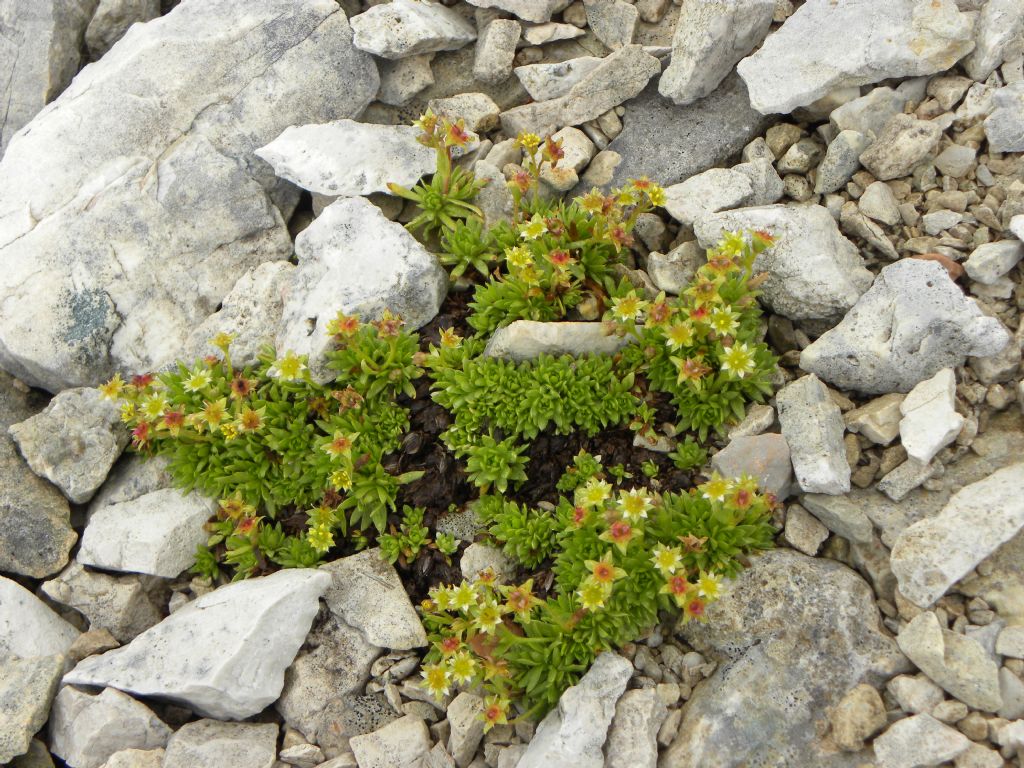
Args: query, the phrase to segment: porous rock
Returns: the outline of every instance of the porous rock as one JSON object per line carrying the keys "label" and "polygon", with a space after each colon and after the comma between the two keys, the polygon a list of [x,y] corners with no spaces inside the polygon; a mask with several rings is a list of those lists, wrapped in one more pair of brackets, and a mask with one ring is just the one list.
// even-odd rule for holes
{"label": "porous rock", "polygon": [[295,189],[282,185],[254,152],[291,125],[358,116],[377,91],[378,77],[371,57],[353,48],[351,28],[339,5],[321,0],[253,0],[240,6],[235,0],[184,0],[166,15],[130,29],[109,54],[83,70],[68,89],[8,149],[0,163],[0,286],[0,365],[26,382],[55,392],[69,387],[94,385],[115,372],[149,372],[175,360],[191,330],[213,311],[242,274],[261,262],[288,259],[292,249],[284,217],[298,201]]}
{"label": "porous rock", "polygon": [[859,756],[840,753],[815,727],[826,709],[837,704],[846,691],[860,682],[876,685],[908,667],[904,657],[880,627],[880,618],[870,587],[850,569],[831,560],[810,558],[790,550],[777,549],[754,558],[721,599],[709,606],[707,623],[691,622],[680,628],[687,641],[700,652],[720,662],[710,679],[696,688],[684,710],[677,737],[662,755],[660,765],[687,768],[713,764],[728,768],[755,764],[782,765],[824,765],[854,768],[864,762]]}
{"label": "porous rock", "polygon": [[842,389],[878,394],[906,391],[944,368],[961,365],[968,355],[984,356],[998,353],[1010,339],[998,320],[984,316],[973,300],[966,298],[940,263],[917,259],[904,259],[884,268],[867,291],[837,326],[826,332],[801,353],[800,366]]}
{"label": "porous rock", "polygon": [[224,719],[241,719],[253,715],[277,699],[283,687],[285,671],[302,644],[319,607],[319,598],[332,582],[328,575],[316,570],[296,569],[226,585],[195,599],[123,647],[83,660],[64,678],[65,683],[114,687],[141,695],[157,696],[178,702],[205,716]]}

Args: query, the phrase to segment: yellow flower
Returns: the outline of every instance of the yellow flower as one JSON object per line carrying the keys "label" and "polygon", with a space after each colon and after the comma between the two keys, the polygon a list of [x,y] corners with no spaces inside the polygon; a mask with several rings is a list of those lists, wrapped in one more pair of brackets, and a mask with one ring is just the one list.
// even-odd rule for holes
{"label": "yellow flower", "polygon": [[541,138],[537,134],[525,132],[519,134],[516,141],[524,149],[531,153],[537,149],[541,142]]}
{"label": "yellow flower", "polygon": [[593,507],[600,506],[611,496],[612,488],[607,482],[593,478],[586,483],[578,493],[578,501],[582,506]]}
{"label": "yellow flower", "polygon": [[631,291],[628,295],[614,299],[612,307],[612,312],[614,317],[621,321],[633,320],[643,311],[647,308],[649,302],[641,300],[636,294],[635,291]]}
{"label": "yellow flower", "polygon": [[607,530],[598,536],[599,539],[613,544],[624,554],[627,552],[629,544],[634,538],[638,539],[643,537],[643,531],[635,528],[628,522],[624,520],[617,520],[611,524]]}
{"label": "yellow flower", "polygon": [[333,458],[351,455],[354,440],[356,439],[357,435],[347,435],[340,431],[336,431],[332,439],[321,446],[322,450]]}
{"label": "yellow flower", "polygon": [[578,204],[586,211],[592,215],[600,213],[603,211],[605,203],[605,197],[598,189],[594,188],[588,193],[582,197],[577,199]]}
{"label": "yellow flower", "polygon": [[104,398],[111,400],[119,398],[126,384],[118,372],[107,382],[99,386],[98,389]]}
{"label": "yellow flower", "polygon": [[321,523],[312,528],[308,531],[307,538],[313,549],[322,554],[331,548],[334,544],[333,533],[328,525]]}
{"label": "yellow flower", "polygon": [[585,610],[592,611],[603,607],[608,596],[608,590],[600,584],[587,578],[581,585],[577,592],[581,605]]}
{"label": "yellow flower", "polygon": [[459,346],[463,340],[453,328],[448,328],[440,331],[440,343],[442,348],[454,348]]}
{"label": "yellow flower", "polygon": [[660,594],[667,594],[671,596],[679,607],[683,607],[692,592],[692,588],[683,574],[677,574],[666,577],[666,584],[659,591]]}
{"label": "yellow flower", "polygon": [[719,502],[724,501],[726,495],[731,489],[730,483],[715,471],[708,481],[698,486],[704,498],[713,501]]}
{"label": "yellow flower", "polygon": [[452,656],[450,663],[450,670],[452,678],[457,682],[465,684],[470,682],[475,674],[477,665],[475,661],[470,654],[465,651],[460,651]]}
{"label": "yellow flower", "polygon": [[625,519],[634,522],[647,517],[647,512],[651,507],[652,498],[645,494],[642,489],[635,489],[621,494],[618,505]]}
{"label": "yellow flower", "polygon": [[214,346],[222,350],[226,354],[231,343],[236,338],[234,334],[224,332],[220,332],[210,339],[209,343]]}
{"label": "yellow flower", "polygon": [[739,315],[729,307],[722,306],[715,309],[711,314],[709,324],[715,331],[721,335],[732,335],[739,329]]}
{"label": "yellow flower", "polygon": [[754,370],[755,362],[753,351],[744,343],[735,343],[720,355],[720,369],[737,377],[742,378]]}
{"label": "yellow flower", "polygon": [[699,594],[709,600],[715,600],[721,595],[721,581],[719,577],[714,574],[701,571],[696,585]]}
{"label": "yellow flower", "polygon": [[422,686],[436,698],[440,700],[449,693],[449,682],[450,672],[444,665],[438,664],[425,665],[422,670],[423,681]]}
{"label": "yellow flower", "polygon": [[521,246],[518,246],[505,249],[505,259],[510,268],[517,269],[522,269],[533,264],[534,262],[532,257],[527,249]]}
{"label": "yellow flower", "polygon": [[502,611],[497,602],[492,599],[485,602],[480,605],[476,613],[474,621],[476,625],[483,634],[492,634],[502,620]]}
{"label": "yellow flower", "polygon": [[220,429],[221,433],[228,442],[237,438],[238,434],[236,426],[232,423],[228,422],[221,425]]}
{"label": "yellow flower", "polygon": [[209,427],[211,431],[220,426],[226,417],[226,411],[227,405],[226,398],[221,398],[215,401],[204,401],[204,407],[201,412],[202,418]]}
{"label": "yellow flower", "polygon": [[659,185],[653,183],[647,191],[647,195],[650,202],[653,206],[662,207],[666,204],[667,200],[665,190]]}
{"label": "yellow flower", "polygon": [[289,351],[284,357],[277,360],[271,367],[267,373],[272,376],[285,381],[290,381],[302,379],[307,367],[300,357]]}
{"label": "yellow flower", "polygon": [[538,214],[534,214],[530,221],[522,227],[521,235],[524,239],[531,240],[537,239],[547,232],[547,226],[544,218]]}
{"label": "yellow flower", "polygon": [[135,419],[137,414],[134,403],[128,402],[121,403],[120,412],[120,418],[123,423],[129,423]]}
{"label": "yellow flower", "polygon": [[352,486],[352,482],[350,474],[345,469],[337,469],[331,474],[330,479],[332,486],[335,490],[350,490]]}
{"label": "yellow flower", "polygon": [[155,420],[162,416],[168,407],[168,403],[165,397],[159,394],[153,394],[143,400],[141,408],[144,417],[149,420]]}
{"label": "yellow flower", "polygon": [[477,594],[473,586],[466,582],[464,582],[455,588],[451,595],[451,604],[454,609],[465,613],[471,608],[477,605]]}
{"label": "yellow flower", "polygon": [[669,547],[662,544],[659,544],[652,549],[653,554],[651,560],[657,570],[664,576],[672,575],[682,564],[682,555],[681,550],[677,547]]}
{"label": "yellow flower", "polygon": [[191,376],[183,382],[184,389],[189,392],[200,392],[211,384],[211,375],[209,369],[201,369],[192,372]]}
{"label": "yellow flower", "polygon": [[667,344],[670,348],[675,349],[685,346],[689,346],[693,343],[694,335],[694,329],[690,323],[681,321],[677,321],[670,326],[666,334]]}
{"label": "yellow flower", "polygon": [[501,587],[502,591],[506,597],[506,610],[515,613],[518,621],[524,624],[529,622],[532,609],[541,602],[532,594],[533,579],[530,579],[518,587]]}
{"label": "yellow flower", "polygon": [[495,725],[507,723],[507,713],[509,702],[502,697],[496,696],[490,696],[485,701],[485,708],[482,714],[484,722],[484,733],[488,732]]}
{"label": "yellow flower", "polygon": [[265,413],[265,406],[255,410],[247,406],[242,411],[237,420],[237,426],[240,432],[254,432],[259,430],[262,426]]}

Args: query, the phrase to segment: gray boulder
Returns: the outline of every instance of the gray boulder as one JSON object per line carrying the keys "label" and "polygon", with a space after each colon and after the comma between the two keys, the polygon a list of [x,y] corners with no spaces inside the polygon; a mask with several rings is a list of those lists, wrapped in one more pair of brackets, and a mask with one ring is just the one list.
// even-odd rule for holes
{"label": "gray boulder", "polygon": [[972,17],[959,11],[954,0],[896,0],[882,4],[869,0],[844,0],[840,4],[827,0],[808,0],[772,35],[756,53],[740,62],[737,68],[750,89],[752,104],[763,113],[788,113],[798,107],[808,105],[835,89],[872,83],[891,78],[925,75],[947,70],[974,48]]}
{"label": "gray boulder", "polygon": [[801,353],[800,366],[839,388],[873,394],[905,392],[944,368],[962,365],[968,355],[985,356],[998,353],[1009,341],[1009,335],[996,318],[985,317],[972,299],[967,298],[937,262],[908,258],[885,267],[868,290],[837,326],[826,332]]}
{"label": "gray boulder", "polygon": [[64,670],[64,657],[58,656],[35,656],[27,658],[0,658],[0,763],[5,764],[29,750],[32,738],[47,720],[51,704],[56,693]]}
{"label": "gray boulder", "polygon": [[776,5],[774,0],[717,0],[710,2],[691,2],[682,4],[673,39],[671,63],[664,72],[659,84],[659,93],[680,105],[689,104],[712,93],[738,62],[763,41],[768,32]]}
{"label": "gray boulder", "polygon": [[0,80],[0,104],[5,105],[0,117],[0,158],[5,153],[13,136],[67,87],[78,71],[86,28],[99,0],[4,0],[0,5]]}
{"label": "gray boulder", "polygon": [[277,350],[309,355],[310,372],[317,381],[325,382],[337,375],[326,367],[326,353],[334,346],[325,326],[340,312],[359,315],[365,321],[379,319],[385,310],[401,316],[409,329],[417,329],[434,318],[447,292],[448,276],[435,255],[426,250],[403,226],[387,219],[375,205],[360,197],[340,199],[328,206],[296,240],[295,246],[299,264],[287,289],[282,321],[277,340]]}
{"label": "gray boulder", "polygon": [[825,208],[813,205],[801,206],[774,205],[739,209],[705,216],[696,222],[694,229],[701,247],[714,248],[726,231],[747,229],[768,231],[775,239],[775,244],[759,256],[755,264],[755,272],[766,272],[768,276],[761,288],[763,302],[775,312],[797,320],[815,320],[831,325],[839,321],[871,284],[872,275],[864,266],[858,249],[841,234],[835,221]]}
{"label": "gray boulder", "polygon": [[308,569],[295,569],[225,585],[192,601],[121,648],[83,660],[65,676],[64,683],[94,686],[109,686],[145,696],[159,696],[179,703],[205,716],[226,719],[244,719],[259,712],[279,697],[284,683],[284,673],[304,641],[319,607],[319,598],[332,581],[325,573]]}
{"label": "gray boulder", "polygon": [[11,425],[26,420],[42,409],[44,403],[4,372],[0,371],[0,571],[38,578],[44,578],[59,571],[68,561],[69,551],[78,538],[70,523],[70,510],[67,499],[51,484],[34,473],[19,454],[14,442],[6,432]]}
{"label": "gray boulder", "polygon": [[281,210],[290,211],[297,199],[253,153],[289,125],[357,116],[376,93],[378,77],[371,57],[353,48],[348,20],[337,5],[316,0],[253,0],[240,5],[232,0],[185,0],[164,17],[132,28],[110,53],[86,69],[7,151],[0,166],[0,299],[6,308],[0,321],[0,365],[27,382],[53,391],[99,382],[117,370],[136,372],[156,369],[176,358],[190,332],[215,308],[243,273],[265,261],[288,259],[292,246]]}
{"label": "gray boulder", "polygon": [[62,392],[53,399],[44,411],[10,427],[9,431],[29,465],[36,474],[49,479],[74,503],[81,504],[88,501],[106,478],[112,466],[128,443],[129,435],[121,423],[119,407],[94,388],[78,388]]}
{"label": "gray boulder", "polygon": [[975,28],[976,48],[964,59],[964,69],[973,81],[983,82],[1005,61],[1024,52],[1024,8],[1019,0],[989,0],[982,6]]}
{"label": "gray boulder", "polygon": [[841,753],[815,729],[827,708],[836,705],[850,688],[862,681],[875,685],[910,666],[880,626],[880,616],[869,586],[852,570],[831,560],[810,558],[781,548],[754,558],[752,566],[742,573],[722,598],[710,606],[708,623],[691,622],[680,629],[691,645],[720,663],[711,678],[696,688],[684,711],[677,737],[660,758],[661,768],[693,768],[712,764],[726,768],[752,765],[821,765],[853,768],[871,760],[862,753]]}

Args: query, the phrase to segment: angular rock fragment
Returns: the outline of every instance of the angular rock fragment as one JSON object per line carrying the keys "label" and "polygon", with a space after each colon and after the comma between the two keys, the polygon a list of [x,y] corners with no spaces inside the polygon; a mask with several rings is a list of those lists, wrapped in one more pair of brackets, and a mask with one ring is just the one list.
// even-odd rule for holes
{"label": "angular rock fragment", "polygon": [[843,440],[845,428],[841,412],[819,379],[812,374],[789,384],[777,393],[776,402],[782,433],[789,445],[796,479],[802,489],[807,493],[843,494],[850,490],[850,468],[847,462]]}
{"label": "angular rock fragment", "polygon": [[77,629],[60,617],[36,596],[16,582],[0,576],[0,658],[11,656],[26,657],[64,655],[80,633]]}
{"label": "angular rock fragment", "polygon": [[184,724],[167,742],[162,768],[196,768],[200,766],[216,766],[220,768],[274,768],[277,751],[278,726],[273,723],[235,723],[210,720],[201,720]]}
{"label": "angular rock fragment", "polygon": [[518,320],[505,327],[498,329],[488,342],[484,354],[518,362],[535,358],[542,354],[557,356],[565,354],[576,356],[591,354],[604,354],[613,355],[629,343],[628,339],[608,334],[600,322],[540,322],[524,320]]}
{"label": "angular rock fragment", "polygon": [[457,12],[437,2],[416,0],[394,0],[372,7],[363,13],[352,17],[353,43],[356,48],[387,59],[399,59],[419,54],[458,49],[475,40],[476,32],[472,24]]}
{"label": "angular rock fragment", "polygon": [[6,764],[16,757],[24,754],[29,750],[32,738],[46,721],[64,669],[64,657],[58,655],[23,658],[12,657],[0,658],[0,763]]}

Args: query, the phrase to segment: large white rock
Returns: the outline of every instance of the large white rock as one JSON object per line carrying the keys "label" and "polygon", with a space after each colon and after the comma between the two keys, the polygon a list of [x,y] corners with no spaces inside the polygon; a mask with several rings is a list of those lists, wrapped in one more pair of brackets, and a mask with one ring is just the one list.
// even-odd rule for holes
{"label": "large white rock", "polygon": [[277,754],[278,725],[271,723],[230,723],[204,719],[184,724],[167,742],[162,768],[197,768],[201,766],[215,766],[219,768],[273,768]]}
{"label": "large white rock", "polygon": [[897,637],[897,643],[901,651],[929,678],[953,696],[973,708],[995,713],[1002,705],[997,663],[992,654],[973,638],[945,629],[932,611],[924,611],[916,616],[901,629]]}
{"label": "large white rock", "polygon": [[29,122],[40,110],[64,90],[78,71],[86,28],[99,0],[5,0],[0,6],[0,28],[4,29],[0,41],[0,104],[5,105],[0,115],[0,158],[5,152],[13,135]]}
{"label": "large white rock", "polygon": [[496,9],[509,12],[526,21],[538,23],[549,22],[552,14],[564,9],[570,4],[572,0],[467,0],[469,5],[481,8]]}
{"label": "large white rock", "polygon": [[923,607],[931,605],[953,585],[1024,527],[1024,500],[1020,492],[1024,482],[1024,462],[998,470],[984,479],[966,486],[957,492],[938,514],[916,522],[901,532],[892,549],[891,564],[902,593],[906,598]]}
{"label": "large white rock", "polygon": [[689,104],[711,93],[732,70],[737,63],[763,41],[768,32],[776,5],[775,0],[701,0],[682,4],[673,39],[671,62],[662,75],[658,88],[662,95],[680,105]]}
{"label": "large white rock", "polygon": [[347,624],[362,631],[367,641],[375,646],[397,650],[405,650],[425,646],[427,642],[425,631],[394,567],[382,558],[378,547],[321,566],[321,570],[331,576],[331,585],[323,597],[332,613]]}
{"label": "large white rock", "polygon": [[46,721],[64,669],[64,656],[34,656],[29,658],[0,657],[0,764],[7,764],[15,757],[28,751],[32,738]]}
{"label": "large white rock", "polygon": [[140,695],[158,696],[178,702],[205,716],[222,719],[244,719],[259,712],[279,697],[284,683],[284,673],[304,641],[319,607],[319,598],[332,583],[328,574],[312,569],[283,570],[272,575],[229,584],[197,598],[121,648],[82,660],[64,679],[65,683],[113,687]]}
{"label": "large white rock", "polygon": [[789,384],[776,394],[776,404],[781,430],[789,446],[795,477],[802,490],[808,493],[843,494],[849,491],[851,471],[846,459],[843,439],[845,427],[841,412],[820,380],[811,373]]}
{"label": "large white rock", "polygon": [[518,362],[535,358],[542,354],[557,356],[568,354],[574,356],[589,354],[602,354],[613,355],[629,343],[629,339],[607,333],[602,323],[594,322],[543,322],[518,320],[505,327],[498,329],[487,343],[484,354]]}
{"label": "large white rock", "polygon": [[873,741],[873,745],[879,768],[919,768],[923,766],[936,766],[952,760],[967,750],[971,742],[955,729],[943,724],[930,715],[923,713],[897,721]]}
{"label": "large white rock", "polygon": [[1024,152],[1024,82],[1018,82],[999,89],[992,96],[993,111],[985,120],[984,127],[990,150],[1000,152]]}
{"label": "large white rock", "polygon": [[70,624],[61,618],[36,596],[14,581],[0,575],[0,657],[13,656],[24,657],[64,655],[80,633]]}
{"label": "large white rock", "polygon": [[550,712],[538,726],[536,732],[527,749],[517,764],[517,768],[549,768],[556,765],[571,765],[575,768],[602,768],[604,761],[602,750],[609,727],[615,714],[616,705],[634,671],[632,665],[627,659],[610,652],[600,654],[578,684],[569,688],[562,694],[557,707]]}
{"label": "large white rock", "polygon": [[87,502],[103,482],[114,463],[126,445],[129,437],[120,420],[120,413],[117,404],[105,398],[95,388],[77,388],[62,392],[52,399],[44,411],[10,427],[9,431],[29,465],[37,474],[48,479],[62,491],[69,500],[79,504]]}
{"label": "large white rock", "polygon": [[418,54],[457,49],[476,39],[476,32],[472,24],[457,12],[431,0],[392,0],[392,2],[377,5],[351,19],[355,47],[387,59],[399,59]]}
{"label": "large white rock", "polygon": [[608,734],[605,768],[656,768],[658,755],[657,733],[669,712],[653,687],[628,691],[617,702],[615,716]]}
{"label": "large white rock", "polygon": [[330,0],[185,0],[167,15],[129,30],[110,53],[90,66],[9,145],[0,167],[0,363],[27,382],[54,391],[104,380],[116,370],[139,372],[156,369],[174,360],[192,329],[211,313],[243,273],[265,261],[288,259],[292,246],[278,203],[289,212],[298,198],[253,152],[291,125],[357,116],[376,93],[378,78],[371,56],[352,48],[352,33],[342,9]]}
{"label": "large white rock", "polygon": [[997,284],[1003,276],[1009,272],[1024,256],[1024,244],[1017,240],[1009,239],[995,242],[984,243],[975,248],[963,265],[966,272],[971,279],[987,285]]}
{"label": "large white rock", "polygon": [[963,66],[970,78],[979,82],[985,81],[994,70],[1015,54],[1019,56],[1024,48],[1024,3],[1019,0],[989,0],[982,6],[975,28],[976,48],[964,59]]}
{"label": "large white rock", "polygon": [[839,321],[871,284],[872,275],[864,266],[858,249],[841,234],[835,220],[825,208],[816,205],[802,206],[775,205],[740,209],[705,216],[696,222],[694,230],[702,247],[713,248],[725,232],[736,230],[765,230],[775,238],[775,244],[759,256],[755,264],[755,272],[766,272],[768,276],[761,288],[763,301],[775,312],[797,320],[819,320],[832,324]]}
{"label": "large white rock", "polygon": [[868,290],[837,326],[826,332],[801,352],[800,367],[841,388],[875,394],[906,391],[944,368],[962,365],[968,355],[982,357],[996,354],[1009,342],[1009,334],[997,319],[985,316],[973,300],[965,296],[942,265],[932,261],[907,258],[885,267]]}
{"label": "large white rock", "polygon": [[113,570],[148,574],[168,578],[176,577],[193,564],[197,546],[204,543],[207,537],[204,526],[216,509],[216,502],[195,492],[184,495],[178,490],[169,488],[154,491],[132,500],[101,507],[91,514],[83,534],[77,560],[83,564]]}
{"label": "large white rock", "polygon": [[388,191],[389,181],[408,187],[436,168],[436,152],[415,140],[422,131],[412,126],[395,126],[366,124],[346,119],[323,124],[289,127],[271,143],[257,150],[256,154],[271,164],[278,175],[312,192],[333,196],[356,196]]}
{"label": "large white rock", "polygon": [[434,317],[447,293],[448,276],[433,254],[428,251],[401,225],[387,219],[375,205],[360,197],[340,199],[328,206],[314,222],[297,237],[295,247],[299,263],[289,287],[277,342],[277,350],[309,355],[311,374],[322,383],[337,375],[326,368],[326,353],[333,345],[325,326],[340,312],[359,315],[364,320],[379,319],[385,308],[400,316],[410,329],[420,328]]}
{"label": "large white rock", "polygon": [[838,88],[868,84],[891,78],[925,75],[946,70],[974,48],[972,17],[959,11],[954,0],[895,0],[881,4],[874,0],[808,0],[771,36],[757,52],[739,63],[738,70],[748,87],[752,105],[763,113],[788,113],[797,107],[807,105]]}
{"label": "large white rock", "polygon": [[956,378],[952,368],[945,368],[929,379],[917,384],[900,404],[902,416],[899,427],[902,444],[910,457],[924,463],[929,463],[941,449],[955,440],[964,424],[965,418],[955,411],[956,397]]}
{"label": "large white rock", "polygon": [[371,733],[355,736],[349,742],[359,768],[416,768],[431,749],[430,733],[423,719],[410,715],[406,715]]}

